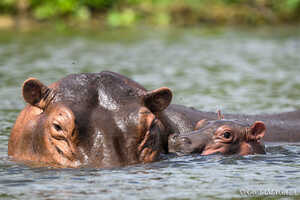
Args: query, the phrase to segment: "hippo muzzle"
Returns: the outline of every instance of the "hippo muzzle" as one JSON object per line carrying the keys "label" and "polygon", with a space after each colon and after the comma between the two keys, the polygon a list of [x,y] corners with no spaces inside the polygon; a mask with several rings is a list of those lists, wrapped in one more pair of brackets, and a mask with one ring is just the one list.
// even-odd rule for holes
{"label": "hippo muzzle", "polygon": [[[169,152],[174,153],[178,155],[186,155],[190,154],[195,153],[201,154],[205,148],[207,143],[209,142],[210,138],[208,135],[204,134],[198,134],[199,133],[195,131],[190,133],[188,134],[190,135],[185,135],[173,134],[169,136],[168,143],[168,148]],[[192,133],[193,134],[197,134],[193,137]]]}

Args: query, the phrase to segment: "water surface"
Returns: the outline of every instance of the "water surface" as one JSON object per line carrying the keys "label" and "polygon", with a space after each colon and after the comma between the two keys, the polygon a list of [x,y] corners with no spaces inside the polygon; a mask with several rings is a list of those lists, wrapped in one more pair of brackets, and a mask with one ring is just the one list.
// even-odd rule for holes
{"label": "water surface", "polygon": [[293,27],[248,29],[218,28],[199,28],[193,29],[174,29],[164,30],[138,29],[133,30],[83,31],[71,30],[59,31],[45,30],[25,32],[0,31],[0,199],[150,199],[198,199],[235,198],[278,193],[284,195],[276,198],[285,198],[284,194],[290,194],[289,198],[300,198],[300,144],[267,144],[267,155],[237,156],[224,157],[219,155],[207,156],[191,156],[172,158],[151,164],[131,166],[122,168],[100,170],[90,169],[67,169],[33,168],[11,161],[7,156],[7,143],[10,131],[16,117],[25,104],[21,95],[21,84],[29,77],[35,77],[47,84],[51,83],[71,73],[94,72],[109,70],[121,73],[134,79],[150,90],[163,86],[170,87],[174,92],[174,103],[182,104],[195,107],[200,110],[213,111],[220,109],[225,112],[257,114],[290,111],[300,108],[300,29]]}

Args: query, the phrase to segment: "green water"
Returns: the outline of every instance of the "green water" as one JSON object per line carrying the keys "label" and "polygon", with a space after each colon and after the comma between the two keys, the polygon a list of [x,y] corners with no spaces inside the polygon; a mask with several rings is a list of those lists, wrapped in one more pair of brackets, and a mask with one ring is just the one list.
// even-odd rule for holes
{"label": "green water", "polygon": [[[234,156],[224,157],[216,155],[212,156],[191,156],[174,158],[146,165],[141,165],[111,170],[30,168],[12,161],[7,157],[7,143],[10,130],[18,113],[25,105],[21,95],[21,84],[29,77],[36,77],[48,85],[71,73],[96,72],[111,70],[128,76],[150,89],[166,86],[171,88],[174,92],[173,102],[195,107],[201,110],[212,111],[220,109],[224,112],[243,113],[270,113],[294,110],[300,108],[300,28],[292,27],[245,29],[247,28],[207,28],[155,30],[145,27],[133,30],[114,30],[100,31],[94,30],[82,31],[74,30],[54,31],[49,27],[42,30],[25,32],[9,31],[0,31],[0,199],[204,199],[250,197],[273,192],[285,192],[289,194],[288,198],[300,198],[300,146],[296,144],[267,144],[268,154],[242,157]],[[275,198],[284,198],[284,194]],[[246,190],[249,195],[243,195]]]}

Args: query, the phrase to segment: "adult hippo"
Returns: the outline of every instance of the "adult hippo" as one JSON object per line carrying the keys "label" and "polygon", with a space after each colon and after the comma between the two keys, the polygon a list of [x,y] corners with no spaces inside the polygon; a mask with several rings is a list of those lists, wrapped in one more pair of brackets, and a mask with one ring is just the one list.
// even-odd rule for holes
{"label": "adult hippo", "polygon": [[160,153],[163,149],[163,142],[167,140],[164,127],[158,115],[171,103],[172,95],[170,89],[164,87],[156,90],[148,91],[137,83],[121,75],[111,72],[75,74],[66,77],[48,87],[37,79],[31,78],[25,81],[22,88],[24,100],[28,103],[19,115],[11,132],[8,147],[8,155],[17,160],[37,163],[50,166],[73,167],[88,166],[100,168],[129,165],[130,164],[150,162],[158,160]]}

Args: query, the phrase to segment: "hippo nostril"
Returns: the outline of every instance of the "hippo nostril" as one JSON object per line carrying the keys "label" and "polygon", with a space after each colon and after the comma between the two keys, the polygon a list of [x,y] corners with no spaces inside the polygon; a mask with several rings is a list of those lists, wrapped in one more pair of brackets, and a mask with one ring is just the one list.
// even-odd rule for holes
{"label": "hippo nostril", "polygon": [[192,143],[190,139],[186,137],[182,137],[181,139],[180,137],[180,142],[186,144],[191,144]]}

